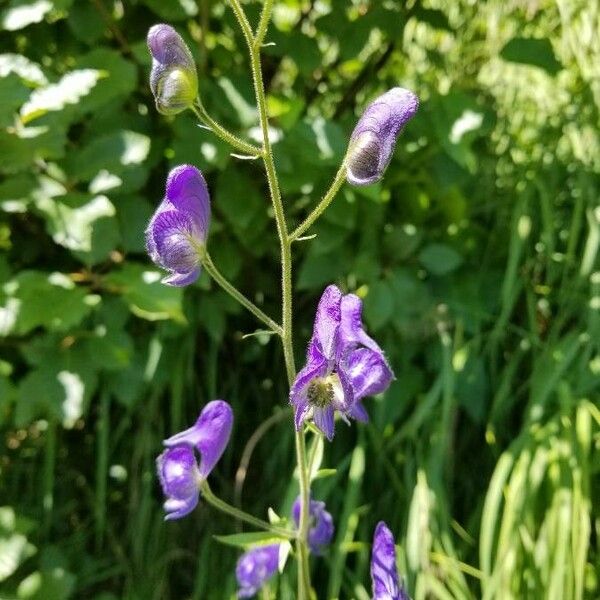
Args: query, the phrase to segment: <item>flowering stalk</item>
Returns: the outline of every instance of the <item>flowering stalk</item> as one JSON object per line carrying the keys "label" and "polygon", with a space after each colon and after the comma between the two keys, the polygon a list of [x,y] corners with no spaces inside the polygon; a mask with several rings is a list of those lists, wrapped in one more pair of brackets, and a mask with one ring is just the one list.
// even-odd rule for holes
{"label": "flowering stalk", "polygon": [[[248,47],[254,88],[263,138],[263,158],[274,213],[280,246],[282,273],[282,343],[289,386],[293,384],[296,375],[292,339],[292,281],[291,238],[288,231],[270,140],[265,93],[260,60],[260,49],[270,21],[272,1],[266,0],[260,19],[256,37],[253,34],[246,16],[238,0],[230,0],[231,7],[240,25]],[[310,490],[310,484],[308,474],[304,433],[302,429],[295,432],[295,442],[300,492],[300,507],[299,529],[296,545],[298,568],[298,600],[309,599],[311,592],[310,575],[308,557],[308,537]]]}

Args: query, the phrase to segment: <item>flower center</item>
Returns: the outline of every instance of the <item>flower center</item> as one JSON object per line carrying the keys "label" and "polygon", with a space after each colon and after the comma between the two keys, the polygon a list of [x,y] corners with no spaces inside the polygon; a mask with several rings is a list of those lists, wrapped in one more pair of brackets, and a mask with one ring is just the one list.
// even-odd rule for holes
{"label": "flower center", "polygon": [[338,378],[337,374],[334,373],[325,377],[317,377],[310,383],[307,392],[307,396],[309,404],[316,407],[323,408],[331,404],[335,397],[335,383]]}

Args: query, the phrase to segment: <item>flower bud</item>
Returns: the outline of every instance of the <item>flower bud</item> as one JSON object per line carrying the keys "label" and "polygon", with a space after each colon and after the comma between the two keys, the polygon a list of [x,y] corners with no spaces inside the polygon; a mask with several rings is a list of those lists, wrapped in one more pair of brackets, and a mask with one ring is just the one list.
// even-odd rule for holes
{"label": "flower bud", "polygon": [[238,591],[238,598],[249,598],[255,595],[263,586],[277,571],[278,565],[280,546],[278,543],[272,545],[255,547],[247,551],[239,558],[236,568],[236,577],[240,588]]}
{"label": "flower bud", "polygon": [[163,114],[171,115],[179,113],[192,105],[198,94],[198,84],[196,68],[191,52],[181,37],[171,26],[164,24],[159,24],[150,28],[147,38],[148,47],[152,56],[152,67],[150,77],[150,85],[158,111]]}
{"label": "flower bud", "polygon": [[368,106],[359,120],[352,134],[346,159],[347,173],[347,179],[350,184],[359,186],[371,184],[381,179],[392,156],[397,138],[406,123],[414,116],[418,109],[419,103],[418,97],[412,92],[403,88],[395,87],[379,97]]}

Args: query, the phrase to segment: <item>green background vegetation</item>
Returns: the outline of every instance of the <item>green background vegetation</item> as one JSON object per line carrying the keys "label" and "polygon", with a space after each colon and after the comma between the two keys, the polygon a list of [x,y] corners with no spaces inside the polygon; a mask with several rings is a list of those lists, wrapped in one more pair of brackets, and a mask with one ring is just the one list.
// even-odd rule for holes
{"label": "green background vegetation", "polygon": [[[384,397],[367,401],[370,425],[338,425],[334,442],[326,445],[322,468],[335,470],[314,483],[315,497],[325,500],[337,523],[336,545],[313,566],[318,598],[370,598],[369,546],[375,522],[385,518],[398,538],[400,563],[413,599],[598,598],[599,482],[600,273],[598,269],[600,138],[600,13],[597,3],[584,0],[491,1],[283,0],[278,2],[263,61],[270,114],[279,138],[275,151],[289,223],[297,224],[330,184],[360,110],[376,95],[397,84],[416,90],[423,103],[403,134],[383,183],[361,189],[346,186],[313,231],[318,237],[295,245],[295,338],[298,361],[303,355],[318,295],[330,281],[364,296],[366,325],[386,350],[398,378]],[[261,161],[239,161],[188,113],[171,120],[156,113],[148,87],[147,28],[158,21],[170,22],[185,37],[197,59],[202,97],[212,116],[246,137],[258,124],[243,40],[227,4],[218,0],[14,0],[0,4],[0,284],[0,597],[39,600],[230,598],[235,588],[233,569],[239,550],[215,542],[212,535],[234,533],[239,525],[203,506],[181,522],[165,524],[153,465],[163,438],[192,423],[204,403],[219,396],[233,403],[236,419],[232,441],[210,480],[216,493],[262,517],[271,506],[286,515],[297,489],[290,475],[295,461],[282,356],[277,340],[252,336],[257,324],[205,277],[185,291],[163,287],[143,248],[144,225],[163,194],[165,175],[172,165],[189,161],[204,171],[214,200],[209,250],[220,269],[271,316],[279,312],[278,248]],[[271,587],[271,597],[293,598],[295,571],[290,567]],[[253,448],[242,487],[236,470]],[[244,3],[254,23],[261,3]]]}

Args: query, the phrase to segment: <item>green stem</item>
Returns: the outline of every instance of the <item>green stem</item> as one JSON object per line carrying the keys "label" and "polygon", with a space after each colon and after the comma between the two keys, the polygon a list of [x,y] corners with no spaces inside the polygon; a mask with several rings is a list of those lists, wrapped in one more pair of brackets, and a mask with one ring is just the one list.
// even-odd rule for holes
{"label": "green stem", "polygon": [[[293,351],[292,336],[292,265],[291,240],[289,235],[269,137],[269,126],[266,105],[266,100],[260,60],[260,44],[256,44],[244,12],[238,0],[229,0],[242,29],[249,51],[252,75],[263,140],[263,159],[275,218],[281,253],[282,279],[282,342],[288,382],[291,388],[296,375]],[[310,484],[308,478],[304,431],[295,432],[295,438],[301,502],[299,530],[296,540],[296,548],[298,567],[298,600],[310,600],[311,589],[307,537],[308,539]],[[265,0],[268,5],[263,9],[257,35],[264,35],[270,16],[270,0]]]}
{"label": "green stem", "polygon": [[265,0],[263,6],[259,22],[254,39],[254,47],[256,51],[258,51],[263,42],[265,36],[267,32],[268,26],[271,18],[271,14],[273,6],[273,0]]}
{"label": "green stem", "polygon": [[295,532],[285,529],[269,523],[253,516],[231,505],[217,497],[212,491],[207,481],[203,481],[200,485],[201,494],[204,500],[215,508],[219,510],[251,525],[288,539],[294,539],[296,536]]}
{"label": "green stem", "polygon": [[290,234],[289,238],[292,242],[295,241],[308,230],[327,208],[335,197],[346,179],[346,170],[345,161],[344,161],[336,174],[334,179],[329,189],[315,208],[299,226]]}
{"label": "green stem", "polygon": [[238,302],[253,314],[277,335],[283,336],[283,328],[269,317],[260,309],[233,286],[217,269],[207,251],[205,251],[202,259],[202,263],[207,272],[220,287],[234,298]]}
{"label": "green stem", "polygon": [[249,155],[257,157],[262,155],[262,149],[241,139],[227,130],[211,117],[198,98],[195,104],[191,108],[200,121],[210,128],[213,133],[236,149]]}

